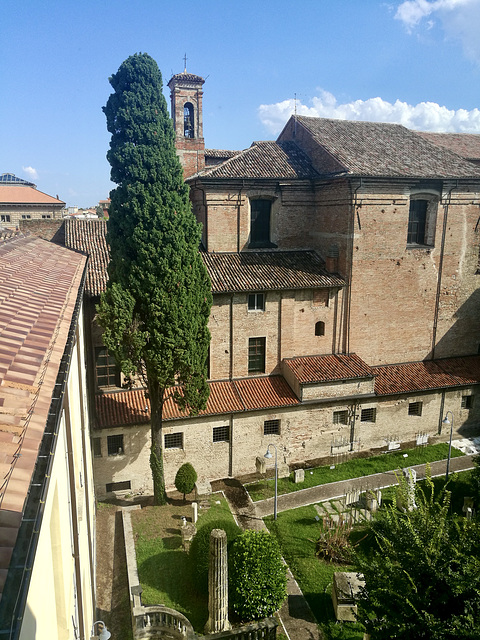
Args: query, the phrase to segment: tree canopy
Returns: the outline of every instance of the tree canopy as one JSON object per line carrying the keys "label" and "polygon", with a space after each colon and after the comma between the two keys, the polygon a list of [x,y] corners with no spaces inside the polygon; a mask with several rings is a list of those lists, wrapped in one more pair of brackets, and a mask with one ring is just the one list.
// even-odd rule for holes
{"label": "tree canopy", "polygon": [[480,637],[480,535],[479,524],[450,514],[450,496],[447,490],[435,499],[433,482],[428,477],[425,492],[417,486],[415,499],[417,507],[410,511],[401,512],[397,507],[396,501],[381,511],[379,517],[370,524],[378,546],[372,554],[360,561],[359,569],[364,574],[366,586],[358,603],[358,618],[373,639],[408,639],[449,640]]}
{"label": "tree canopy", "polygon": [[104,329],[103,343],[115,357],[128,381],[140,379],[147,388],[151,406],[152,444],[151,463],[156,504],[165,501],[163,469],[162,416],[166,394],[170,394],[180,407],[194,414],[204,407],[208,398],[206,378],[207,355],[210,336],[207,326],[212,301],[209,278],[199,252],[201,228],[193,216],[181,166],[175,152],[175,135],[162,90],[162,78],[156,62],[147,54],[136,54],[126,59],[110,80],[113,90],[104,109],[111,140],[107,157],[111,166],[111,178],[118,186],[112,191],[106,237],[110,247],[109,282],[99,308],[98,320]]}

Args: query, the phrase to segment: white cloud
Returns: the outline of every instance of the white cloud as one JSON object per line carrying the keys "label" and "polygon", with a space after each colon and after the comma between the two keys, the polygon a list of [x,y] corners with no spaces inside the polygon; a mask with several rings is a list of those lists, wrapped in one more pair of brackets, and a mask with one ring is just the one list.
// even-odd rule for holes
{"label": "white cloud", "polygon": [[410,33],[425,24],[428,30],[438,19],[447,38],[451,38],[460,42],[466,56],[480,66],[480,40],[478,36],[480,21],[480,0],[406,0],[399,4],[394,17],[401,21]]}
{"label": "white cloud", "polygon": [[[311,107],[297,101],[296,110],[297,114],[316,117],[381,122],[398,123],[415,130],[443,132],[480,133],[480,109],[475,109],[468,111],[464,109],[452,110],[432,102],[423,102],[413,106],[399,100],[392,104],[379,97],[363,100],[358,100],[348,103],[338,104],[336,98],[329,92],[321,91],[319,95],[311,100]],[[291,99],[274,104],[262,105],[258,108],[259,118],[270,134],[277,135],[281,130],[289,118],[295,111],[295,101]]]}
{"label": "white cloud", "polygon": [[28,175],[30,179],[34,179],[34,180],[38,179],[38,175],[37,170],[30,166],[23,166],[22,168],[23,172],[27,174]]}

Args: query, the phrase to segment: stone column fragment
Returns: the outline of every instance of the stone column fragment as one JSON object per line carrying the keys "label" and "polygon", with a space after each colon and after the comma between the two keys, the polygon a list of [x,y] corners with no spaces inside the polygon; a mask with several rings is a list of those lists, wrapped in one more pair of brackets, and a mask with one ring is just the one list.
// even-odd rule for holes
{"label": "stone column fragment", "polygon": [[205,627],[205,633],[214,633],[226,631],[232,628],[228,619],[228,577],[227,554],[227,537],[225,531],[218,529],[214,529],[211,533],[210,538],[209,561],[209,576],[208,580],[209,598],[208,609],[209,607],[209,617]]}

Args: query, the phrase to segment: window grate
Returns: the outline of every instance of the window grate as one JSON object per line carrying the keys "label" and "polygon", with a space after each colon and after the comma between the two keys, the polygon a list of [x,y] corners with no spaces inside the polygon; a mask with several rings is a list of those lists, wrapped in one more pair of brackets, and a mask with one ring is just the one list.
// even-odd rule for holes
{"label": "window grate", "polygon": [[107,444],[108,456],[112,456],[121,455],[124,453],[124,447],[123,434],[107,436]]}
{"label": "window grate", "polygon": [[178,433],[165,434],[164,439],[164,443],[165,449],[183,449],[183,432],[176,432]]}
{"label": "window grate", "polygon": [[229,424],[224,426],[216,427],[213,428],[213,442],[230,442],[230,428]]}
{"label": "window grate", "polygon": [[367,409],[362,409],[361,414],[361,422],[370,422],[374,423],[376,420],[376,409],[374,408],[365,408]]}
{"label": "window grate", "polygon": [[264,435],[280,435],[280,420],[278,419],[271,419],[273,420],[268,420],[264,421]]}
{"label": "window grate", "polygon": [[334,411],[333,414],[333,423],[336,424],[340,424],[347,425],[348,423],[348,411],[346,410],[343,410],[339,411]]}
{"label": "window grate", "polygon": [[409,403],[408,411],[408,415],[417,416],[421,416],[422,414],[422,404],[424,403],[417,401],[419,402],[415,402]]}

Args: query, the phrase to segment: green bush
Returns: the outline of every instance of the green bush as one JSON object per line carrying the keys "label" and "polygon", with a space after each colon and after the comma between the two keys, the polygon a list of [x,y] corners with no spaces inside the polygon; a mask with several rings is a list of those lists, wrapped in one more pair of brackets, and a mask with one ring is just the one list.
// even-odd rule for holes
{"label": "green bush", "polygon": [[178,491],[183,494],[183,498],[185,499],[186,494],[190,493],[193,489],[197,480],[197,474],[193,466],[189,463],[184,463],[178,470],[175,477],[175,486]]}
{"label": "green bush", "polygon": [[259,619],[273,615],[280,607],[286,596],[286,568],[282,560],[280,550],[276,539],[269,532],[247,530],[238,537],[232,546],[231,556],[230,585],[230,603],[234,611],[242,620],[247,621]]}
{"label": "green bush", "polygon": [[210,522],[200,527],[197,532],[192,541],[189,553],[193,576],[195,585],[200,593],[204,593],[208,586],[209,554],[210,538],[210,534],[213,529],[222,529],[226,532],[228,548],[230,548],[231,544],[241,532],[240,528],[231,520],[223,519]]}

